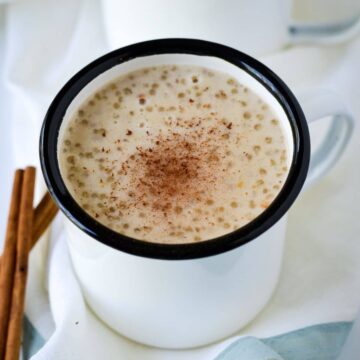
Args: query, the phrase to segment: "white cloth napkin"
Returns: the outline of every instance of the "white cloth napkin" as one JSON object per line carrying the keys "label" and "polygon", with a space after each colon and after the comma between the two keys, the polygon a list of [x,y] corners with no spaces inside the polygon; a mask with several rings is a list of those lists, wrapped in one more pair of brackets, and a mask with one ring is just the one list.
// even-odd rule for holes
{"label": "white cloth napkin", "polygon": [[[270,302],[254,321],[241,331],[238,335],[270,336],[320,322],[352,320],[360,305],[360,239],[360,223],[357,218],[360,208],[360,169],[358,159],[360,148],[360,129],[356,128],[351,144],[338,164],[322,181],[300,196],[290,213],[283,268],[278,288]],[[5,84],[8,90],[7,97],[11,113],[1,113],[1,122],[7,119],[15,153],[15,166],[38,163],[38,136],[43,117],[52,98],[71,75],[107,49],[106,40],[102,24],[101,7],[97,1],[64,0],[60,3],[56,1],[29,0],[12,3],[6,6]],[[26,314],[34,326],[48,342],[32,359],[130,359],[212,359],[236,337],[201,349],[182,351],[171,351],[149,348],[132,342],[113,332],[90,311],[85,303],[71,265],[59,216],[52,232],[50,245],[43,239],[32,252],[26,306]],[[329,87],[345,100],[356,116],[360,117],[360,37],[347,45],[329,48],[306,47],[290,49],[262,59],[292,87],[299,89],[318,87]],[[316,138],[323,132],[317,129]]]}

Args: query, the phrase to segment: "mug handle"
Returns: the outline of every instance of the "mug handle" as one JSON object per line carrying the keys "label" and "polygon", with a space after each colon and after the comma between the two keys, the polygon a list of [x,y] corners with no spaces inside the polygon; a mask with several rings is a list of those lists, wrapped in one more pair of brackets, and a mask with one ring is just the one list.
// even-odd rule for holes
{"label": "mug handle", "polygon": [[354,118],[336,94],[329,91],[320,89],[321,90],[315,90],[301,94],[297,97],[300,103],[308,123],[311,123],[323,118],[328,117],[331,122],[329,129],[324,139],[316,151],[311,153],[310,165],[308,175],[305,184],[305,189],[313,184],[327,173],[337,161],[345,149],[350,139],[354,125]]}
{"label": "mug handle", "polygon": [[300,22],[298,23],[294,22],[288,26],[289,37],[290,43],[295,44],[307,43],[324,44],[333,44],[346,41],[350,39],[360,32],[360,14],[343,23],[336,23],[320,24],[310,23],[308,24]]}

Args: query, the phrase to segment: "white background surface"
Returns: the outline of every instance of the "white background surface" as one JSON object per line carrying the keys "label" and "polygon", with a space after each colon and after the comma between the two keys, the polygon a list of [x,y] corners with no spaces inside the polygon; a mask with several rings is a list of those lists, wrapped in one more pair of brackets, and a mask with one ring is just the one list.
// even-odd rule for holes
{"label": "white background surface", "polygon": [[[352,142],[339,163],[323,180],[301,196],[291,211],[285,253],[284,265],[278,289],[265,310],[241,333],[259,336],[269,336],[316,323],[332,321],[353,320],[360,303],[360,222],[358,218],[360,211],[360,130],[357,126]],[[37,141],[33,134],[37,134],[39,125],[50,100],[70,75],[104,50],[101,29],[101,8],[93,1],[63,1],[61,9],[54,11],[55,1],[30,0],[26,2],[19,1],[9,8],[6,27],[6,37],[9,52],[4,53],[4,9],[0,4],[0,68],[7,58],[7,78],[11,91],[6,93],[1,80],[0,86],[0,230],[3,234],[14,165],[12,149],[16,147],[18,156],[23,149],[32,149],[23,152],[22,163],[17,155],[18,166],[37,158]],[[33,253],[27,304],[27,316],[47,339],[55,329],[49,325],[54,318],[56,330],[46,347],[34,359],[73,359],[77,358],[98,359],[101,353],[106,359],[118,359],[120,354],[128,354],[127,359],[168,359],[171,354],[135,345],[113,333],[89,312],[84,303],[70,265],[64,240],[54,235],[49,257],[38,247]],[[360,37],[343,46],[320,48],[308,46],[285,50],[266,58],[265,62],[277,72],[292,88],[302,89],[318,87],[329,87],[347,102],[358,120],[360,116]],[[173,359],[195,359],[195,352],[181,352],[171,355]],[[75,329],[73,322],[74,316],[81,319],[82,326]],[[22,131],[13,141],[11,127]],[[51,309],[46,305],[48,285]],[[99,347],[95,352],[90,345],[96,341]],[[197,359],[208,359],[199,350]],[[48,263],[48,271],[42,264]],[[43,281],[48,275],[49,281]]]}
{"label": "white background surface", "polygon": [[[0,234],[4,234],[6,225],[10,194],[13,170],[14,167],[12,155],[12,144],[10,136],[8,136],[10,117],[6,115],[11,111],[7,105],[6,96],[6,92],[3,81],[0,81],[0,176],[1,180],[0,197]],[[4,56],[3,56],[5,49],[4,39],[5,35],[5,14],[4,7],[0,6],[0,70],[1,78],[3,77],[4,61]],[[0,243],[2,247],[2,239]]]}

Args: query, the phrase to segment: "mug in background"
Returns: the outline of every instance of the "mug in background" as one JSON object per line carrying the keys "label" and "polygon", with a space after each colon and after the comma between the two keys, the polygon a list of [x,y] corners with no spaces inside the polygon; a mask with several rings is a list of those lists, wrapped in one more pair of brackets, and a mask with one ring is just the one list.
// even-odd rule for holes
{"label": "mug in background", "polygon": [[[360,31],[360,3],[355,0],[309,0],[272,0],[140,0],[136,1],[118,0],[102,0],[105,29],[110,47],[114,49],[133,43],[158,38],[170,37],[195,38],[218,42],[235,48],[250,54],[263,55],[280,49],[289,44],[305,42],[320,43],[333,43],[347,40]],[[306,15],[313,11],[323,16],[306,21]],[[334,18],[334,13],[342,15]],[[329,8],[330,15],[326,16]]]}
{"label": "mug in background", "polygon": [[[306,179],[310,158],[310,139],[304,114],[297,100],[285,84],[270,70],[256,60],[243,53],[219,44],[199,40],[181,39],[164,39],[135,44],[114,51],[96,60],[77,73],[61,90],[52,103],[45,118],[40,138],[40,153],[42,168],[48,188],[60,208],[70,221],[66,221],[69,248],[75,271],[87,302],[97,315],[118,332],[136,341],[150,345],[169,348],[186,348],[204,345],[231,335],[252,320],[268,301],[277,283],[281,267],[286,225],[286,213],[298,195]],[[72,198],[61,177],[57,155],[57,144],[60,127],[69,120],[85,99],[114,78],[139,68],[166,64],[182,64],[202,66],[227,73],[249,88],[272,107],[282,125],[289,144],[289,173],[286,181],[278,196],[264,212],[244,227],[218,238],[201,242],[175,245],[144,242],[117,233],[99,223],[88,215]],[[311,121],[331,115],[332,125],[321,147],[313,154],[308,179],[309,183],[315,181],[337,160],[349,139],[353,124],[351,117],[334,94],[324,93],[310,94],[303,104],[307,120]]]}

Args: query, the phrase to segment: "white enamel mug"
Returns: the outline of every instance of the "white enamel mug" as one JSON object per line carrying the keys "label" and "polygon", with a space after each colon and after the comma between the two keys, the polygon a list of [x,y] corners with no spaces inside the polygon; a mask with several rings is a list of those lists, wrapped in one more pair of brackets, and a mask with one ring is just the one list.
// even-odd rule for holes
{"label": "white enamel mug", "polygon": [[108,42],[113,49],[137,42],[158,38],[170,37],[193,38],[215,41],[235,48],[253,55],[260,55],[275,51],[287,45],[301,42],[322,43],[332,43],[345,41],[360,31],[360,4],[358,0],[221,0],[141,0],[134,1],[124,0],[102,0],[104,21]]}
{"label": "white enamel mug", "polygon": [[[77,73],[62,89],[51,104],[43,124],[40,143],[40,153],[42,168],[49,191],[67,218],[68,244],[74,268],[88,304],[97,315],[113,329],[131,339],[149,345],[168,348],[188,348],[207,344],[233,334],[255,317],[268,301],[276,286],[281,268],[286,222],[286,213],[300,192],[307,175],[310,158],[310,143],[308,129],[304,114],[297,100],[285,84],[270,70],[253,58],[226,46],[199,40],[181,39],[164,39],[135,44],[112,52],[98,59]],[[146,242],[130,238],[110,230],[85,213],[71,196],[62,179],[58,163],[57,149],[63,127],[83,102],[98,89],[116,77],[137,69],[162,64],[186,64],[202,66],[227,73],[252,90],[272,107],[281,123],[287,140],[289,156],[289,174],[281,191],[271,205],[259,216],[247,225],[233,232],[218,238],[197,243],[172,245]],[[308,178],[312,183],[336,162],[349,139],[353,125],[352,118],[335,95],[328,93],[313,94],[303,101],[306,119],[310,121],[326,116],[331,116],[332,122],[329,132],[319,150],[313,154]]]}

